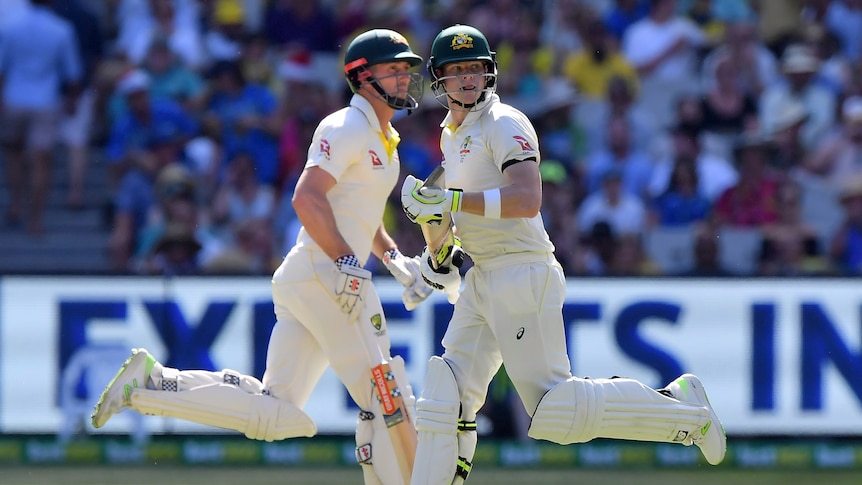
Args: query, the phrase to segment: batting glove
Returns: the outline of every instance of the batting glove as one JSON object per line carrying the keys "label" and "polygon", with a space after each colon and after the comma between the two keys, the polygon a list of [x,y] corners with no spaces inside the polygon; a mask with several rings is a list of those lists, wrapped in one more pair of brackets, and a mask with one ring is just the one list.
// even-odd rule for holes
{"label": "batting glove", "polygon": [[453,257],[448,259],[447,263],[440,266],[436,269],[433,268],[431,260],[432,257],[427,246],[420,257],[420,272],[424,280],[429,286],[446,294],[448,300],[451,304],[455,304],[459,298],[461,282],[460,268],[453,263],[463,261],[463,255],[458,255],[455,253],[463,252],[459,246],[454,246],[451,250]]}
{"label": "batting glove", "polygon": [[334,293],[336,301],[340,306],[343,313],[349,315],[351,319],[357,316],[362,307],[365,294],[366,286],[371,284],[371,273],[360,266],[357,256],[351,254],[339,257],[335,262],[339,272]]}
{"label": "batting glove", "polygon": [[433,187],[423,187],[423,182],[409,174],[403,183],[401,191],[401,201],[404,212],[412,222],[419,224],[428,224],[439,225],[443,218],[443,214],[447,212],[457,212],[461,209],[462,191],[457,189],[445,189]]}
{"label": "batting glove", "polygon": [[427,285],[421,276],[419,269],[419,257],[409,258],[400,253],[396,248],[385,252],[382,260],[385,266],[393,276],[405,288],[402,294],[402,300],[407,310],[411,311],[415,308],[430,295],[433,289]]}

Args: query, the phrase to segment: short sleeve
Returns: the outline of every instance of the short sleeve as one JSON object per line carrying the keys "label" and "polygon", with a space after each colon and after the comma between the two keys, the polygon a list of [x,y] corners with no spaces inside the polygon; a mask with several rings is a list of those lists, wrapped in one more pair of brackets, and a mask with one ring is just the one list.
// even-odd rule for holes
{"label": "short sleeve", "polygon": [[367,149],[369,132],[343,124],[334,124],[324,120],[315,132],[312,142],[309,147],[306,167],[316,166],[325,170],[337,180],[339,180],[348,167],[359,160],[362,155]]}
{"label": "short sleeve", "polygon": [[494,119],[494,127],[490,132],[488,139],[490,149],[493,154],[495,163],[502,173],[510,161],[522,161],[531,159],[537,162],[540,160],[538,139],[534,128],[526,116],[518,111],[512,111]]}

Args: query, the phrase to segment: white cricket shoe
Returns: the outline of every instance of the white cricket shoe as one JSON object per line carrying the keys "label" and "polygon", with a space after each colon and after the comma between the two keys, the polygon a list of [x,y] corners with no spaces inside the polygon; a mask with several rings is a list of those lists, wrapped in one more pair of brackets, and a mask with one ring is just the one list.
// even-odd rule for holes
{"label": "white cricket shoe", "polygon": [[149,354],[144,348],[132,349],[132,354],[123,364],[117,373],[108,384],[97,402],[91,415],[92,424],[96,428],[101,428],[115,414],[128,407],[131,393],[134,388],[146,388],[150,375],[157,363],[154,357]]}
{"label": "white cricket shoe", "polygon": [[691,432],[686,444],[694,444],[698,446],[709,464],[716,465],[722,461],[726,452],[726,436],[725,431],[709,401],[704,388],[698,377],[692,374],[684,374],[669,384],[666,388],[676,400],[697,404],[706,408],[709,413],[710,418],[704,426]]}

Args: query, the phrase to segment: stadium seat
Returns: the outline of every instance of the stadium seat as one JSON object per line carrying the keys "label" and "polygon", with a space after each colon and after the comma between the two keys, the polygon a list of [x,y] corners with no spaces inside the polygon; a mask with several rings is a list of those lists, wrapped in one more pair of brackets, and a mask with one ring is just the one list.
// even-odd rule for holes
{"label": "stadium seat", "polygon": [[730,272],[743,276],[753,275],[757,269],[763,236],[759,229],[725,227],[719,231],[719,256],[722,266]]}
{"label": "stadium seat", "polygon": [[674,275],[691,269],[694,263],[694,231],[692,226],[672,227],[665,227],[659,226],[648,231],[644,235],[644,246],[649,258],[655,262],[664,274]]}

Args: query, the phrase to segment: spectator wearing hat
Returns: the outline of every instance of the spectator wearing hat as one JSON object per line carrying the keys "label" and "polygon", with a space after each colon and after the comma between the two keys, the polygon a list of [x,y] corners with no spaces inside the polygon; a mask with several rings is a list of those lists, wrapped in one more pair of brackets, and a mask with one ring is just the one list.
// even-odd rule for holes
{"label": "spectator wearing hat", "polygon": [[224,250],[224,246],[217,238],[208,222],[210,218],[198,203],[198,190],[194,174],[184,166],[178,163],[171,163],[162,169],[157,176],[154,191],[155,202],[137,239],[131,265],[134,271],[148,274],[152,257],[157,253],[155,249],[169,227],[176,226],[184,227],[194,232],[195,236],[201,247],[197,260],[202,263],[216,256]]}
{"label": "spectator wearing hat", "polygon": [[842,126],[838,132],[819,146],[806,162],[805,167],[808,171],[827,180],[836,189],[840,188],[842,182],[854,176],[862,175],[862,96],[853,96],[846,99],[842,105]]}
{"label": "spectator wearing hat", "polygon": [[781,67],[785,80],[767,88],[761,96],[759,103],[759,116],[761,125],[766,132],[775,132],[782,103],[788,97],[802,104],[808,116],[801,131],[801,141],[805,150],[810,150],[817,146],[835,123],[836,101],[835,94],[815,81],[816,75],[820,67],[820,60],[808,45],[795,44],[787,47],[782,57]]}
{"label": "spectator wearing hat", "polygon": [[167,182],[175,182],[174,169],[163,174],[164,169],[178,163],[181,145],[174,134],[168,133],[154,134],[133,158],[133,162],[120,180],[112,202],[113,207],[111,224],[112,230],[109,240],[109,257],[112,270],[119,272],[127,272],[132,270],[132,256],[139,244],[142,231],[152,221],[151,217],[158,214],[157,207],[159,191],[172,190],[183,185]]}
{"label": "spectator wearing hat", "polygon": [[137,69],[129,72],[120,78],[116,86],[116,92],[124,98],[129,110],[120,116],[113,124],[106,148],[106,158],[111,186],[115,187],[125,171],[135,164],[137,159],[155,139],[169,137],[179,143],[189,140],[198,130],[197,125],[190,115],[178,104],[168,99],[153,99],[150,95],[150,76],[142,70]]}
{"label": "spectator wearing hat", "polygon": [[845,180],[840,193],[840,201],[844,210],[844,221],[833,236],[830,251],[830,255],[833,262],[845,275],[862,275],[862,177],[856,176]]}
{"label": "spectator wearing hat", "polygon": [[776,152],[773,161],[773,165],[786,176],[797,178],[803,168],[808,151],[802,143],[802,130],[809,117],[805,107],[798,99],[788,96],[779,99],[773,115],[773,122],[771,126],[771,130],[766,132],[775,144]]}
{"label": "spectator wearing hat", "polygon": [[[206,85],[199,74],[186,66],[178,60],[176,54],[170,49],[166,38],[161,37],[153,40],[139,71],[147,75],[146,83],[143,78],[139,82],[145,85],[151,99],[156,100],[166,100],[180,105],[186,113],[196,113],[205,103]],[[110,118],[115,120],[128,113],[127,94],[118,86],[108,101],[108,109]],[[119,82],[124,82],[122,77]]]}
{"label": "spectator wearing hat", "polygon": [[738,182],[723,192],[716,202],[714,211],[719,224],[735,227],[757,228],[767,224],[776,222],[778,218],[777,196],[779,181],[770,173],[769,162],[772,157],[773,147],[769,140],[756,134],[744,134],[734,147],[733,158],[739,173]]}
{"label": "spectator wearing hat", "polygon": [[[83,74],[81,58],[77,48],[76,36],[72,26],[49,9],[50,0],[31,0],[32,7],[23,12],[5,26],[0,44],[0,139],[10,196],[6,222],[13,225],[20,224],[24,215],[27,219],[27,231],[34,235],[40,235],[44,232],[42,217],[50,190],[52,158],[61,111],[74,112]],[[25,195],[28,184],[31,190],[29,203]],[[30,175],[29,185],[24,179],[29,167]]]}
{"label": "spectator wearing hat", "polygon": [[200,274],[200,265],[198,261],[198,253],[202,250],[202,245],[197,239],[194,230],[183,224],[173,224],[166,227],[160,238],[154,247],[151,255],[144,263],[139,271],[144,274],[168,276],[184,276]]}

